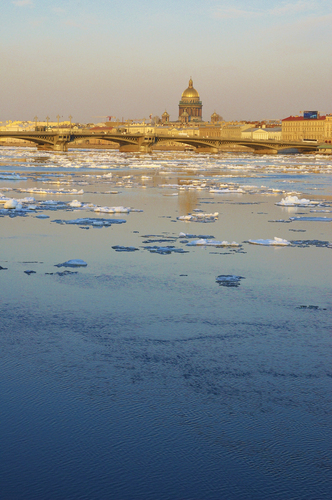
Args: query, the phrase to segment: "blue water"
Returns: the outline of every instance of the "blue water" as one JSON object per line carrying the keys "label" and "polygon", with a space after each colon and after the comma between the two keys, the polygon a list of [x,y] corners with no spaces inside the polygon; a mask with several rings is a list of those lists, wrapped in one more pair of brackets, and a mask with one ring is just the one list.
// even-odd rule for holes
{"label": "blue water", "polygon": [[[32,215],[25,217],[0,216],[1,266],[9,268],[0,271],[1,287],[0,382],[1,448],[0,499],[21,500],[106,499],[133,500],[286,500],[321,500],[331,498],[332,471],[331,448],[331,248],[317,244],[278,249],[245,244],[247,237],[286,237],[290,240],[332,241],[332,223],[308,222],[271,224],[270,219],[285,218],[288,210],[274,205],[284,195],[266,196],[262,192],[216,197],[205,191],[166,198],[153,180],[146,187],[122,185],[115,199],[102,193],[111,188],[104,179],[93,178],[80,200],[142,208],[145,212],[128,214],[125,224],[100,229],[56,224],[51,219],[70,219],[92,215],[60,209],[47,220],[38,220]],[[98,150],[92,175],[113,171],[120,178],[137,169],[139,176],[153,171],[151,162],[158,165],[158,182],[222,174],[222,159],[170,153],[166,164],[164,153],[151,158],[111,153],[110,168],[98,168]],[[147,237],[177,237],[180,231],[215,235],[216,239],[236,239],[242,246],[241,253],[219,248],[190,248],[176,240],[175,246],[190,250],[187,254],[151,255],[141,244]],[[297,190],[324,200],[326,210],[331,208],[330,160],[322,158],[317,173],[292,174],[287,190],[295,179]],[[218,221],[212,224],[184,223],[176,220],[186,205],[221,212]],[[257,184],[256,156],[242,155],[240,160],[247,171],[222,182]],[[13,187],[8,196],[20,198],[15,186],[40,185],[40,166],[31,168],[27,181],[0,181],[0,187]],[[53,265],[71,258],[83,258],[89,265],[68,276],[46,274],[60,270]],[[264,157],[263,182],[274,187],[288,177],[269,172],[267,165],[281,160]],[[215,280],[219,274],[236,274],[244,277],[239,287],[220,287]],[[77,157],[62,156],[74,181],[70,187],[79,187],[78,168],[69,169],[70,162],[85,156],[81,151]],[[134,245],[140,250],[132,253],[116,253],[112,245]],[[2,172],[26,172],[3,158]],[[20,149],[21,158],[34,158],[38,151]],[[295,156],[292,163],[320,162],[308,157]],[[71,200],[73,196],[46,195],[47,199]],[[192,170],[198,163],[204,167],[188,173],[187,164]],[[23,272],[29,268],[37,272],[29,276]],[[235,154],[227,162],[240,162]]]}

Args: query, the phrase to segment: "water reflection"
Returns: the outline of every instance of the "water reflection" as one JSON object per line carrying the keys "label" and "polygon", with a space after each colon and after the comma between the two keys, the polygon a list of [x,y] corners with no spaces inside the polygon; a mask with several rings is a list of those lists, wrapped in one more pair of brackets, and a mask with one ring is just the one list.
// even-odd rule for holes
{"label": "water reflection", "polygon": [[191,213],[195,208],[196,210],[198,200],[198,196],[197,192],[189,191],[183,191],[185,192],[180,192],[178,200],[179,213],[182,214],[186,214]]}

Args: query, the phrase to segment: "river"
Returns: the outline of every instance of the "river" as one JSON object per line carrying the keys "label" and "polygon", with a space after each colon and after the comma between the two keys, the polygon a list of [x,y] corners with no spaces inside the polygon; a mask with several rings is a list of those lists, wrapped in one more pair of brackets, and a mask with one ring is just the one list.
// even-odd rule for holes
{"label": "river", "polygon": [[289,155],[259,156],[245,153],[197,154],[190,152],[156,152],[152,154],[126,154],[111,150],[71,150],[66,153],[39,152],[33,148],[0,148],[0,252],[1,306],[0,364],[1,464],[0,498],[18,500],[223,500],[322,500],[331,498],[332,471],[331,448],[331,350],[332,158],[315,155]]}

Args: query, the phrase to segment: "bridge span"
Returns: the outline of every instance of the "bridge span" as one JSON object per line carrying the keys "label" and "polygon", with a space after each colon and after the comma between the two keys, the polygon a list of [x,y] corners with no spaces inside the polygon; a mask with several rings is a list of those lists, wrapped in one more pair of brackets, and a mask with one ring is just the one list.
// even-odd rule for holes
{"label": "bridge span", "polygon": [[178,143],[190,146],[197,152],[202,152],[217,153],[222,150],[225,145],[237,145],[246,147],[255,152],[261,154],[277,154],[279,151],[296,148],[301,153],[317,151],[319,144],[299,142],[271,140],[233,139],[218,137],[193,137],[150,134],[146,135],[137,133],[138,134],[105,132],[75,131],[66,132],[52,131],[40,131],[39,130],[26,132],[0,132],[0,138],[10,138],[19,139],[32,142],[41,150],[67,151],[69,146],[81,141],[86,141],[90,139],[97,139],[118,144],[120,151],[137,152],[150,152],[153,146],[156,150],[158,146],[168,143]]}

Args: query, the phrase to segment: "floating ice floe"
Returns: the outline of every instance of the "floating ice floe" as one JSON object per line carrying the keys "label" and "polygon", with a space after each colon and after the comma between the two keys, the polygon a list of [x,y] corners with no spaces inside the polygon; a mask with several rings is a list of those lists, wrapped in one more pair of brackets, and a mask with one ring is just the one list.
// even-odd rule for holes
{"label": "floating ice floe", "polygon": [[177,221],[178,220],[189,222],[215,222],[218,218],[219,214],[220,213],[217,212],[208,214],[200,213],[190,214],[186,215],[177,217]]}
{"label": "floating ice floe", "polygon": [[210,193],[219,194],[242,194],[246,192],[242,189],[240,188],[234,189],[226,188],[224,189],[210,189],[209,191]]}
{"label": "floating ice floe", "polygon": [[320,247],[332,248],[332,243],[328,242],[330,241],[318,240],[293,240],[295,241],[291,241],[291,244],[299,247],[303,247],[306,248],[311,246]]}
{"label": "floating ice floe", "polygon": [[305,217],[290,217],[291,222],[292,221],[296,221],[313,222],[331,222],[332,220],[332,218],[330,217],[313,217],[307,216],[309,217],[303,216]]}
{"label": "floating ice floe", "polygon": [[211,235],[197,235],[181,232],[179,234],[180,239],[181,238],[185,238],[190,239],[195,238],[202,239],[212,239],[215,237]]}
{"label": "floating ice floe", "polygon": [[[3,204],[4,208],[4,209],[14,211],[20,211],[35,210],[37,207],[37,205],[32,205],[32,203],[36,201],[33,197],[29,197],[20,199],[16,199],[12,198],[3,197],[1,198],[0,199],[0,204]],[[22,206],[25,205],[25,207]]]}
{"label": "floating ice floe", "polygon": [[224,247],[239,247],[240,245],[234,241],[231,243],[227,241],[220,241],[201,238],[202,239],[192,241],[188,243],[187,242],[187,246],[205,246]]}
{"label": "floating ice floe", "polygon": [[[4,206],[5,209],[18,209],[22,208],[22,205],[18,203],[18,201],[14,199],[9,199],[5,201]],[[21,208],[18,208],[19,207]]]}
{"label": "floating ice floe", "polygon": [[158,246],[144,246],[146,247],[142,247],[147,250],[151,253],[157,253],[163,255],[174,253],[189,253],[181,248],[176,248],[173,246],[168,246],[164,247]]}
{"label": "floating ice floe", "polygon": [[157,243],[166,243],[164,242],[172,243],[176,241],[177,239],[178,238],[170,237],[166,237],[162,238],[150,238],[143,241],[144,244]]}
{"label": "floating ice floe", "polygon": [[119,224],[126,223],[126,220],[122,219],[107,219],[85,218],[77,218],[79,219],[69,220],[62,220],[60,219],[52,221],[60,224],[79,225],[97,227],[108,227],[112,225],[113,224]]}
{"label": "floating ice floe", "polygon": [[45,214],[40,214],[36,215],[36,218],[41,219],[45,219],[49,218],[49,216]]}
{"label": "floating ice floe", "polygon": [[55,190],[38,188],[34,187],[35,188],[27,188],[23,189],[23,188],[18,189],[19,192],[33,193],[40,194],[50,194],[57,195],[70,194],[81,195],[85,193],[82,189],[78,191],[77,189],[67,190],[61,187],[59,190]]}
{"label": "floating ice floe", "polygon": [[324,209],[314,209],[309,211],[311,212],[309,213],[332,213],[332,210]]}
{"label": "floating ice floe", "polygon": [[34,197],[27,197],[20,199],[19,202],[22,203],[28,204],[35,203],[36,201]]}
{"label": "floating ice floe", "polygon": [[328,310],[325,308],[320,308],[319,306],[315,305],[301,305],[296,308],[297,309],[302,309],[313,310],[311,311],[316,310],[314,311],[321,310]]}
{"label": "floating ice floe", "polygon": [[53,275],[64,276],[73,274],[77,274],[79,272],[75,271],[65,270],[64,271],[52,273],[44,273],[47,275]]}
{"label": "floating ice floe", "polygon": [[[181,187],[177,184],[162,184],[158,186],[161,188],[178,189]],[[166,173],[162,173],[160,174],[166,175]]]}
{"label": "floating ice floe", "polygon": [[75,208],[79,208],[82,207],[82,203],[80,201],[76,200],[72,200],[68,205],[71,207]]}
{"label": "floating ice floe", "polygon": [[129,252],[138,251],[139,249],[135,247],[131,246],[126,246],[114,245],[116,246],[112,246],[112,250],[113,249],[118,252]]}
{"label": "floating ice floe", "polygon": [[111,172],[106,174],[100,175],[96,175],[97,178],[101,178],[108,179],[113,177],[113,175]]}
{"label": "floating ice floe", "polygon": [[[41,203],[44,205],[58,205],[59,203],[58,201],[52,200],[43,200]],[[61,201],[60,203],[62,203]]]}
{"label": "floating ice floe", "polygon": [[281,201],[276,203],[276,205],[283,206],[310,206],[319,204],[319,202],[312,201],[304,198],[300,199],[296,196],[286,196],[286,198],[282,198],[282,200]]}
{"label": "floating ice floe", "polygon": [[240,285],[240,281],[245,278],[241,276],[233,275],[221,275],[217,276],[216,281],[219,285],[229,287],[237,287]]}
{"label": "floating ice floe", "polygon": [[0,174],[0,180],[19,180],[17,181],[23,180],[27,180],[27,177],[22,177],[18,174],[14,173],[10,173],[6,172]]}
{"label": "floating ice floe", "polygon": [[86,267],[87,265],[88,264],[84,261],[80,259],[72,259],[63,263],[55,265],[55,267]]}
{"label": "floating ice floe", "polygon": [[98,207],[94,208],[95,213],[96,212],[105,213],[124,213],[137,212],[141,212],[144,210],[134,209],[130,207],[116,206],[118,207]]}
{"label": "floating ice floe", "polygon": [[267,222],[274,223],[289,223],[292,221],[290,220],[281,219],[278,219],[274,220],[270,220]]}
{"label": "floating ice floe", "polygon": [[291,244],[290,242],[284,239],[276,237],[275,236],[273,240],[269,239],[266,239],[248,240],[249,243],[257,245],[272,246],[287,246]]}

